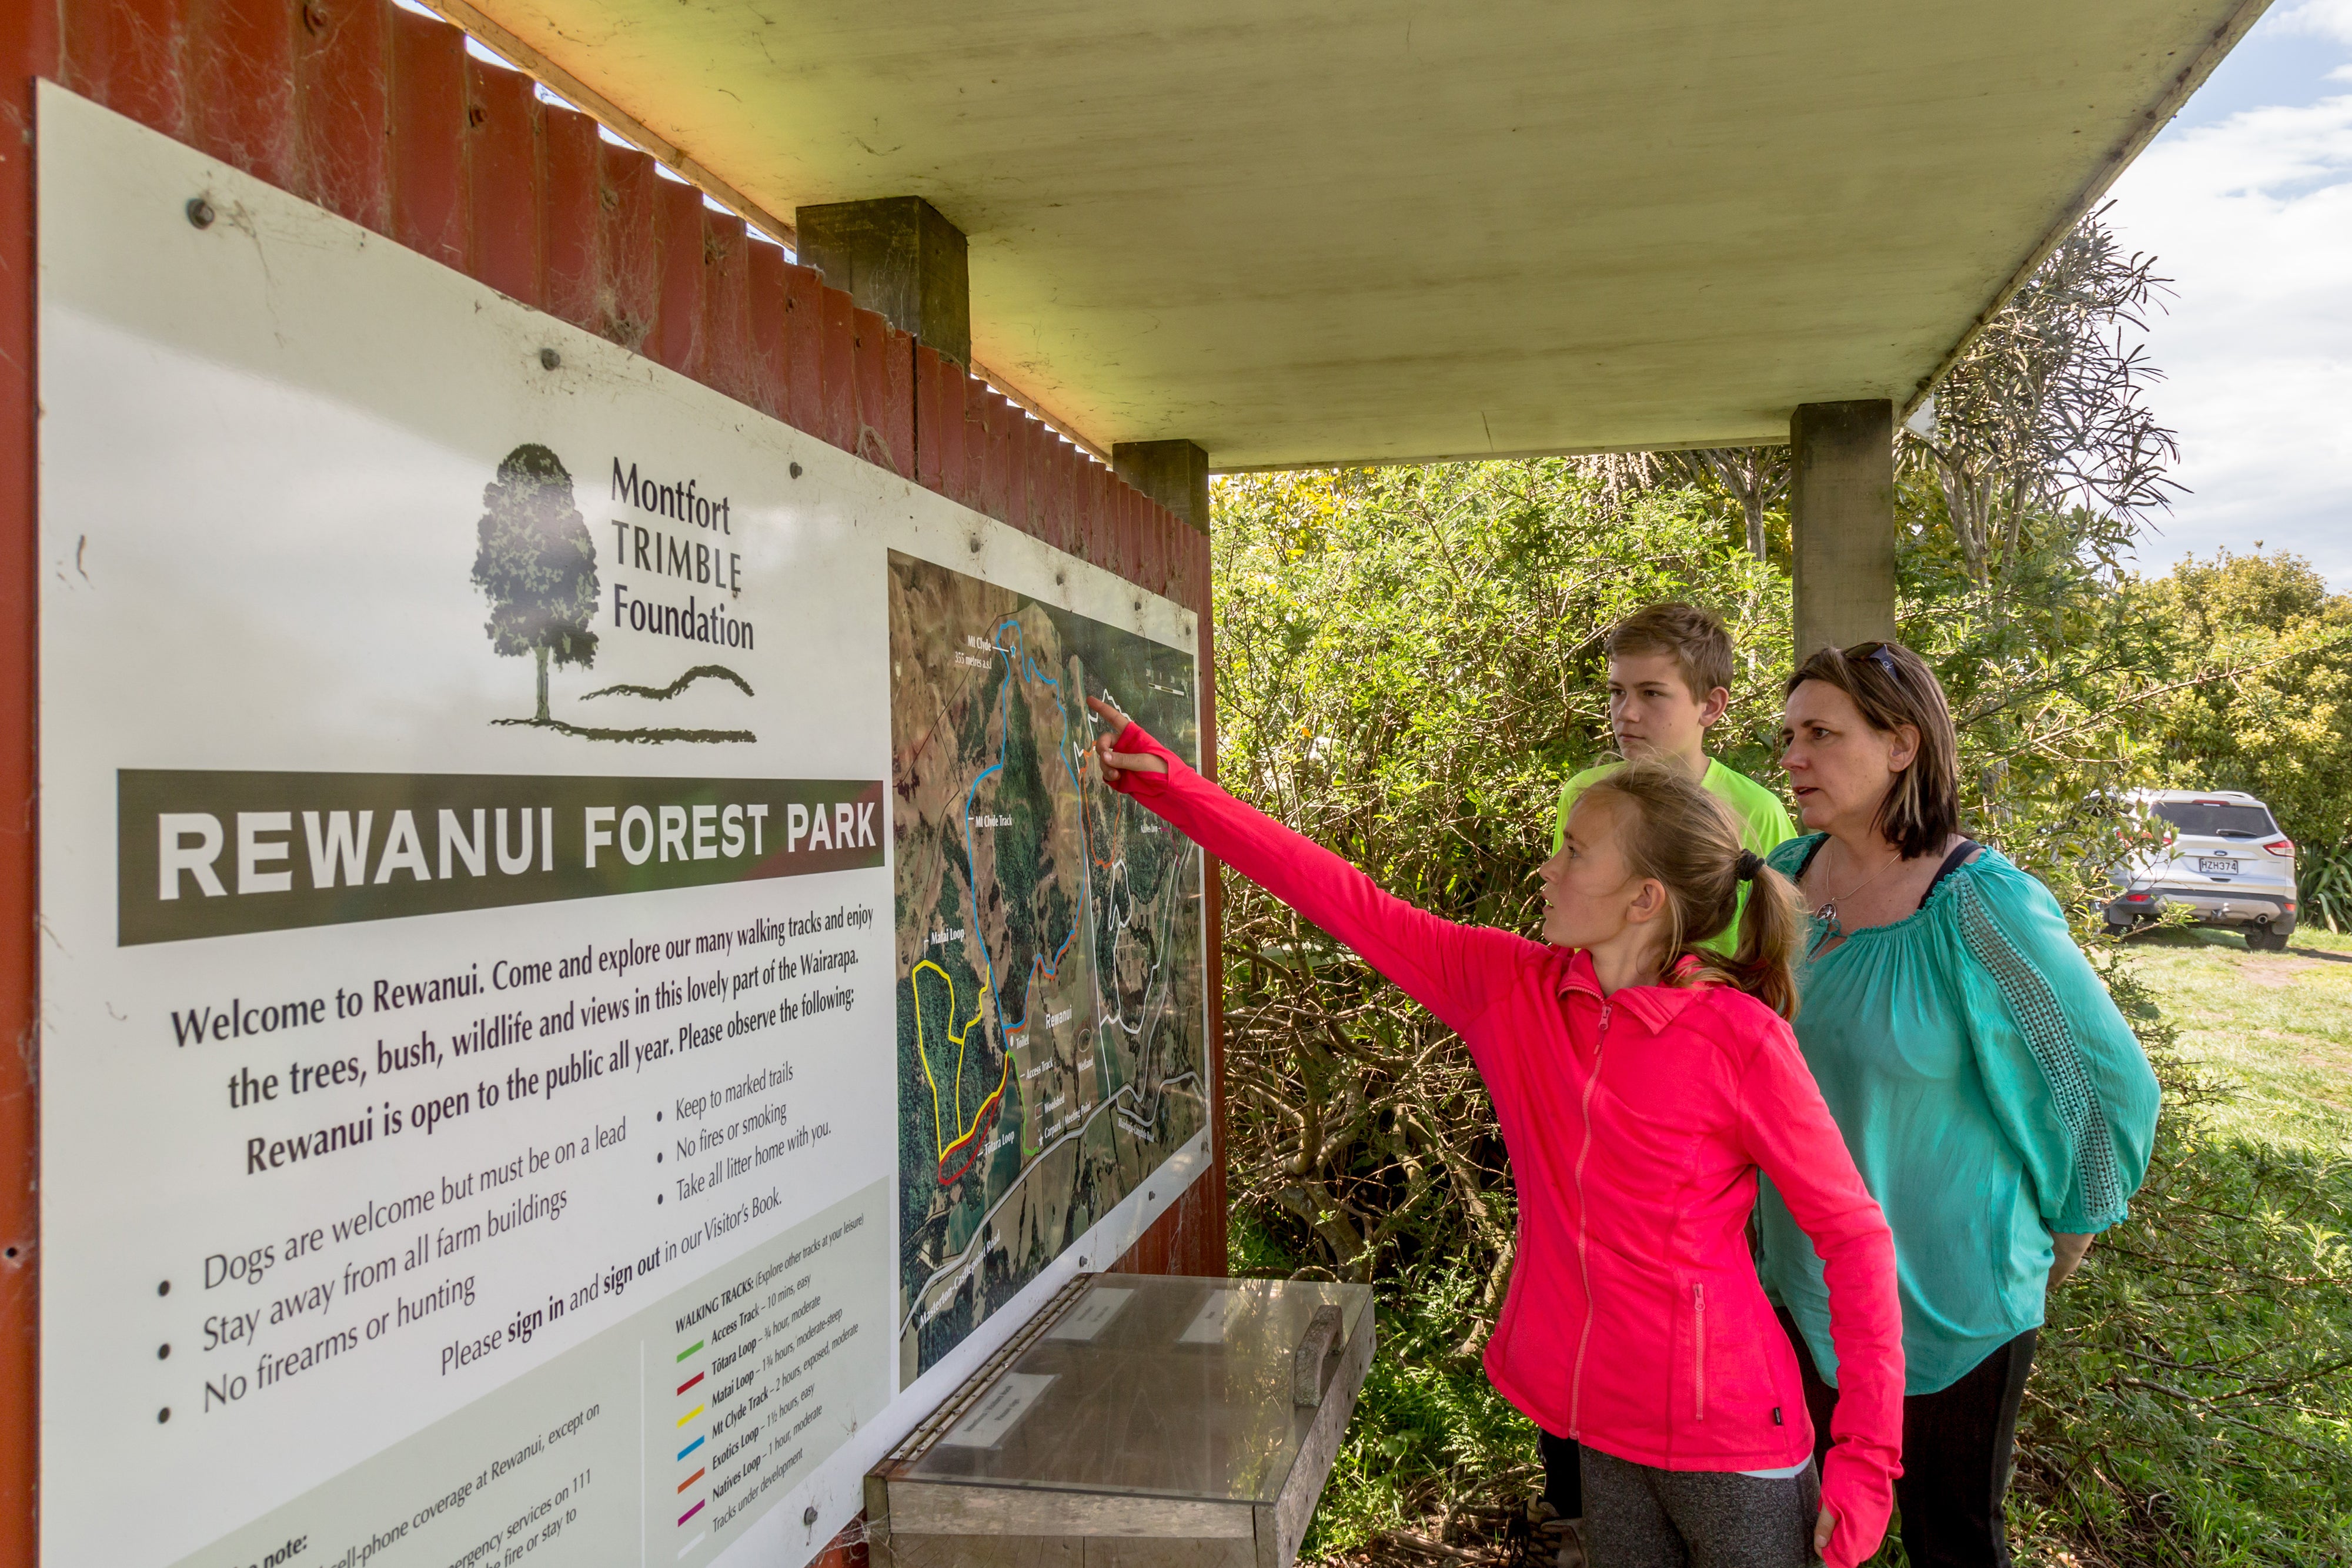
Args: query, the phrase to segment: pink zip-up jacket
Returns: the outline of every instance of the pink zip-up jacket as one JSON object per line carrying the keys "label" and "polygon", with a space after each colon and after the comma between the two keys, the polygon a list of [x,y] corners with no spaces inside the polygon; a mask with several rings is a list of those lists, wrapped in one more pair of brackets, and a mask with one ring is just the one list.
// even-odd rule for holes
{"label": "pink zip-up jacket", "polygon": [[1508,1294],[1484,1361],[1494,1386],[1538,1426],[1631,1462],[1675,1470],[1739,1471],[1795,1466],[1811,1455],[1813,1437],[1794,1354],[1758,1281],[1744,1234],[1761,1168],[1824,1260],[1841,1383],[1822,1500],[1837,1516],[1826,1562],[1845,1568],[1866,1560],[1883,1538],[1900,1455],[1904,1369],[1893,1242],[1784,1021],[1758,999],[1724,984],[1634,987],[1601,995],[1590,957],[1496,929],[1453,925],[1386,894],[1349,862],[1224,793],[1132,724],[1116,747],[1163,758],[1168,774],[1105,769],[1109,781],[1339,940],[1462,1036],[1490,1091],[1519,1196],[1518,1244]]}

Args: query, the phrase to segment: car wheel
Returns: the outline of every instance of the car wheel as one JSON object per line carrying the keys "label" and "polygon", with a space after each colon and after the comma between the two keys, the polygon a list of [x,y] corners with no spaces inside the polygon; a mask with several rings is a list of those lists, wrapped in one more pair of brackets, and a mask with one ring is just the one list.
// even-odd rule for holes
{"label": "car wheel", "polygon": [[2135,927],[2129,925],[2108,921],[2105,926],[2105,934],[2111,937],[2120,939],[2128,936]]}
{"label": "car wheel", "polygon": [[2246,938],[2249,947],[2258,951],[2282,952],[2286,949],[2288,943],[2286,934],[2258,930],[2249,930]]}

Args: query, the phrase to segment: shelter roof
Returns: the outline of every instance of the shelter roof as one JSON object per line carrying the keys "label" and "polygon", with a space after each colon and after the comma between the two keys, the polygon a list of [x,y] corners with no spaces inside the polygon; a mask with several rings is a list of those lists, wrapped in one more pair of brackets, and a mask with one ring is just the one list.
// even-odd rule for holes
{"label": "shelter roof", "polygon": [[1781,441],[1798,402],[1880,396],[1912,403],[1973,329],[2156,132],[2260,13],[2267,0],[1969,0],[1914,5],[1705,0],[1496,0],[1431,6],[1404,0],[1191,0],[1179,5],[845,0],[435,0],[488,43],[628,126],[765,225],[782,231],[799,204],[921,194],[970,237],[974,359],[1002,383],[1095,444],[1183,436],[1222,467]]}

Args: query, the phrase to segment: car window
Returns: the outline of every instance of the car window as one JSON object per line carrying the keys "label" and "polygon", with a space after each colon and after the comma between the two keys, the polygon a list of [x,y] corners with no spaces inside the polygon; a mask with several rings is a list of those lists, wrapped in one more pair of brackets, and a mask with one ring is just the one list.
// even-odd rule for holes
{"label": "car window", "polygon": [[2261,806],[2200,801],[2167,801],[2155,803],[2154,811],[2182,833],[2229,838],[2256,839],[2273,836],[2277,831],[2268,810]]}

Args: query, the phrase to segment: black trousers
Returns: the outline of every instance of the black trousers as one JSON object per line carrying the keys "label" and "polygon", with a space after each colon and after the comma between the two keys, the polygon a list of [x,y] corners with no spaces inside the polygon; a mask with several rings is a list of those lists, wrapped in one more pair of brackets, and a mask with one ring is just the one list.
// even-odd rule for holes
{"label": "black trousers", "polygon": [[1583,1518],[1584,1507],[1580,1471],[1580,1446],[1573,1440],[1538,1429],[1538,1448],[1545,1472],[1544,1499],[1561,1518],[1575,1519]]}
{"label": "black trousers", "polygon": [[[2030,1330],[1996,1350],[1948,1389],[1904,1398],[1902,1475],[1894,1485],[1902,1540],[1911,1568],[2011,1568],[2002,1500],[2010,1477],[2015,1425],[2037,1341],[2037,1331]],[[1817,1462],[1827,1455],[1837,1391],[1823,1383],[1803,1339],[1784,1310],[1780,1319],[1797,1354],[1815,1435]]]}

